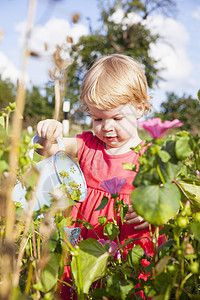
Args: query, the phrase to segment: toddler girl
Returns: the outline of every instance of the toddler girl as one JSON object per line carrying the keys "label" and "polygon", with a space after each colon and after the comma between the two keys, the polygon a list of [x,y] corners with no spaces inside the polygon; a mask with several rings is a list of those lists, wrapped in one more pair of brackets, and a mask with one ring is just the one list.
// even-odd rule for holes
{"label": "toddler girl", "polygon": [[[114,54],[103,57],[97,60],[85,76],[80,89],[81,91],[80,97],[82,109],[88,112],[92,119],[94,133],[87,131],[74,137],[63,138],[67,154],[77,157],[87,183],[87,197],[84,202],[77,205],[79,211],[75,208],[72,209],[72,214],[73,220],[80,219],[84,220],[82,214],[92,226],[100,238],[107,239],[103,234],[103,227],[98,224],[98,217],[106,215],[109,222],[114,216],[113,209],[114,201],[109,201],[107,205],[104,209],[95,211],[99,206],[104,196],[111,198],[111,196],[101,185],[105,180],[109,180],[115,177],[119,179],[126,178],[126,183],[119,193],[119,200],[123,199],[125,203],[129,205],[129,209],[126,217],[126,224],[119,224],[120,230],[119,243],[124,243],[125,239],[132,238],[143,238],[134,243],[140,245],[148,254],[153,256],[153,247],[151,242],[146,237],[150,236],[148,225],[142,218],[135,213],[131,205],[130,198],[131,193],[134,188],[132,184],[139,166],[138,160],[139,154],[130,149],[144,143],[138,136],[137,127],[137,119],[150,110],[149,98],[147,94],[147,83],[145,75],[141,67],[130,57],[119,54]],[[40,138],[40,143],[45,147],[41,150],[43,155],[46,150],[49,155],[53,155],[57,150],[57,144],[53,143],[58,136],[62,137],[62,124],[55,120],[46,120],[38,123],[37,128],[37,133]],[[82,228],[81,235],[83,239],[90,238],[98,239],[93,230],[89,230]],[[123,169],[123,163],[131,163],[136,165],[136,172]],[[71,299],[67,294],[67,285],[62,292],[63,299]],[[69,269],[66,268],[64,281],[69,277]],[[141,155],[145,150],[145,146],[143,149]],[[132,248],[133,244],[127,247]]]}

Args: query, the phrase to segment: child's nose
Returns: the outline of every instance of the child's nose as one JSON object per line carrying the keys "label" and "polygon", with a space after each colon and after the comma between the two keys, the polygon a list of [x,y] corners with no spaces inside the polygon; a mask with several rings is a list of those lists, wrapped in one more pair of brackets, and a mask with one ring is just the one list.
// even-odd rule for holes
{"label": "child's nose", "polygon": [[109,131],[113,129],[113,125],[111,120],[105,120],[103,126],[103,130],[105,131]]}

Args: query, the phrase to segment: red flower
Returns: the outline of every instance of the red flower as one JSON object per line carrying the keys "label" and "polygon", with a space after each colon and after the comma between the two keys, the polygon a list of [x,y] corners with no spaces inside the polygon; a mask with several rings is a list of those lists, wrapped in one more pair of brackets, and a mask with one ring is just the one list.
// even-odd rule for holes
{"label": "red flower", "polygon": [[166,121],[162,123],[161,119],[159,118],[152,118],[154,119],[149,119],[145,121],[140,121],[139,120],[138,125],[142,127],[147,131],[149,132],[153,139],[158,138],[160,139],[166,132],[169,129],[173,127],[179,127],[183,125],[183,124],[180,120],[176,119],[175,119],[172,121]]}

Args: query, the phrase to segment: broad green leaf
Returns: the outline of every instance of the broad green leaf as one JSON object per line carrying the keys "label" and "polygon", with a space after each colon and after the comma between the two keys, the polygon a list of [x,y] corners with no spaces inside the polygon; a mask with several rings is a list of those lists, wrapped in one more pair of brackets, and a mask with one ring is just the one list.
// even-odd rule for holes
{"label": "broad green leaf", "polygon": [[142,246],[137,245],[135,246],[128,252],[127,259],[129,265],[133,268],[138,268],[140,262],[144,254],[144,250],[140,247]]}
{"label": "broad green leaf", "polygon": [[147,186],[150,185],[158,184],[162,181],[161,180],[155,168],[152,168],[147,171],[148,172],[143,173],[140,168],[133,182],[134,187],[137,187],[141,185]]}
{"label": "broad green leaf", "polygon": [[4,160],[0,160],[0,173],[4,172],[4,171],[8,170],[9,167],[7,162]]}
{"label": "broad green leaf", "polygon": [[108,236],[108,238],[112,241],[114,240],[116,236],[120,233],[119,228],[119,226],[113,223],[108,223],[104,228],[104,232],[103,230],[104,235]]}
{"label": "broad green leaf", "polygon": [[159,156],[164,163],[168,162],[171,157],[169,153],[163,150],[160,150],[159,152]]}
{"label": "broad green leaf", "polygon": [[195,238],[199,241],[200,241],[200,223],[198,222],[199,223],[193,222],[195,223],[191,223],[190,226],[191,230],[194,235]]}
{"label": "broad green leaf", "polygon": [[179,183],[180,185],[184,190],[189,197],[190,199],[195,200],[195,201],[200,203],[200,183],[199,181],[191,180],[188,180],[184,181],[178,181],[178,185]]}
{"label": "broad green leaf", "polygon": [[110,254],[107,252],[105,250],[99,242],[94,239],[88,239],[83,241],[78,244],[79,251],[80,264],[80,268],[81,276],[79,277],[78,272],[78,268],[76,255],[77,254],[72,252],[72,257],[71,268],[73,276],[75,280],[76,286],[79,284],[79,278],[81,277],[82,279],[83,293],[87,294],[92,283],[97,280],[101,278],[106,275],[107,264],[108,258]]}
{"label": "broad green leaf", "polygon": [[159,273],[163,272],[165,268],[169,261],[170,260],[173,258],[169,256],[164,256],[164,257],[159,260],[159,261],[156,265],[156,272]]}
{"label": "broad green leaf", "polygon": [[106,292],[108,293],[109,299],[111,299],[124,300],[129,299],[128,294],[133,290],[135,285],[133,281],[129,280],[122,280],[120,276],[120,274],[113,274],[113,275],[108,277],[107,282]]}
{"label": "broad green leaf", "polygon": [[104,196],[101,201],[101,204],[97,207],[99,208],[97,208],[93,211],[97,211],[106,208],[104,207],[108,204],[109,198],[105,196]]}
{"label": "broad green leaf", "polygon": [[167,144],[161,149],[164,150],[169,153],[170,157],[171,155],[170,161],[171,163],[176,164],[178,161],[176,156],[175,145],[175,140],[169,140],[165,143]]}
{"label": "broad green leaf", "polygon": [[45,267],[42,271],[42,274],[40,280],[34,285],[32,286],[37,290],[39,290],[43,292],[47,292],[54,288],[57,283],[58,275],[58,271],[60,263],[60,261],[62,258],[61,254],[57,253],[51,253],[50,259],[49,260]]}
{"label": "broad green leaf", "polygon": [[175,149],[177,158],[180,160],[184,160],[185,159],[191,154],[192,150],[189,144],[190,138],[189,136],[183,136],[179,138],[176,142]]}
{"label": "broad green leaf", "polygon": [[172,280],[171,276],[167,273],[161,272],[163,273],[159,273],[156,277],[154,281],[155,286],[155,290],[156,289],[158,294],[162,294],[161,298],[159,298],[161,299],[159,300],[164,299],[164,295],[166,290],[172,285]]}
{"label": "broad green leaf", "polygon": [[165,181],[166,182],[170,182],[175,179],[176,175],[177,175],[181,168],[182,167],[178,164],[180,163],[175,164],[170,162],[169,160],[167,163],[160,162],[160,169],[162,174]]}
{"label": "broad green leaf", "polygon": [[165,185],[159,186],[158,185],[144,186],[139,187],[132,192],[131,196],[131,200],[133,207],[137,214],[142,216],[147,222],[156,226],[160,226],[167,222],[171,218],[175,215],[179,208],[180,207],[181,193],[178,187],[172,183],[166,183]]}

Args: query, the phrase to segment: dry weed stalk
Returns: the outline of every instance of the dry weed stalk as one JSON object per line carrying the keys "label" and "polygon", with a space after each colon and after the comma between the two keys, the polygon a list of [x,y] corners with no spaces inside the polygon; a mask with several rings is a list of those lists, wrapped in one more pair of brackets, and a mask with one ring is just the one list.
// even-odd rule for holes
{"label": "dry weed stalk", "polygon": [[53,59],[55,66],[54,72],[50,71],[49,72],[50,77],[54,80],[55,103],[54,115],[53,118],[57,120],[59,119],[59,114],[61,109],[61,105],[63,100],[66,88],[67,80],[67,74],[69,66],[72,64],[72,60],[68,58],[67,59],[62,57],[62,49],[58,44],[57,47],[54,53],[53,54]]}
{"label": "dry weed stalk", "polygon": [[[15,209],[14,204],[11,197],[12,192],[16,178],[16,172],[18,164],[19,144],[20,139],[21,135],[22,125],[22,117],[24,110],[26,93],[25,86],[25,79],[27,63],[29,55],[28,47],[28,43],[33,26],[33,22],[35,15],[37,0],[30,0],[27,20],[27,24],[25,41],[23,49],[22,61],[21,76],[18,86],[17,94],[16,99],[16,109],[13,116],[12,125],[11,145],[10,149],[9,158],[9,177],[4,185],[7,190],[6,193],[6,204],[5,225],[6,223],[5,232],[5,238],[4,245],[7,245],[8,249],[14,248],[15,224]],[[14,262],[11,264],[15,257],[15,252],[11,251],[2,255],[0,264],[1,274],[0,297],[2,299],[12,299],[12,272],[15,267]],[[7,266],[5,269],[5,265]]]}

